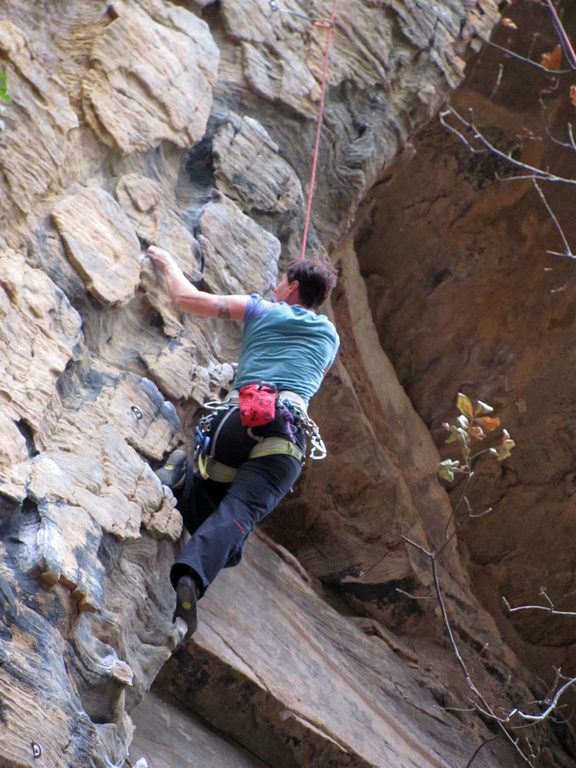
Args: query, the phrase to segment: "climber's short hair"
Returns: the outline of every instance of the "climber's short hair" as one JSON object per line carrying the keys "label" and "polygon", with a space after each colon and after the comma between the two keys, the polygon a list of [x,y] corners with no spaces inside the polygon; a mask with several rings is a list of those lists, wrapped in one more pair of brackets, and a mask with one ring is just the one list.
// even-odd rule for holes
{"label": "climber's short hair", "polygon": [[288,265],[286,272],[288,283],[299,281],[299,296],[302,304],[307,308],[314,309],[320,306],[328,297],[335,286],[337,279],[335,269],[329,265],[310,259],[300,259]]}

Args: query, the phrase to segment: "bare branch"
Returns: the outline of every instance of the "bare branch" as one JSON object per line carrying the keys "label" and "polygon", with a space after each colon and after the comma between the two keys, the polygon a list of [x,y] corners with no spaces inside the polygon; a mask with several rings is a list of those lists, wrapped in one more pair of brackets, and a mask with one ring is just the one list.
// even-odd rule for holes
{"label": "bare branch", "polygon": [[392,548],[387,550],[387,551],[368,567],[364,571],[364,575],[366,575],[372,571],[376,567],[387,557],[394,551]]}
{"label": "bare branch", "polygon": [[533,184],[550,217],[554,223],[563,243],[565,250],[564,255],[570,258],[576,258],[576,257],[572,252],[564,232],[555,214],[551,208],[537,180],[533,179]]}
{"label": "bare branch", "polygon": [[543,170],[540,175],[536,175],[532,174],[528,175],[520,175],[503,177],[499,176],[495,177],[500,181],[504,182],[525,181],[543,180],[550,181],[563,181],[563,179],[557,178],[544,178],[543,174],[548,172]]}
{"label": "bare branch", "polygon": [[[471,460],[469,456],[466,460],[465,477],[458,499],[454,505],[450,516],[446,524],[444,534],[444,543],[441,549],[437,554],[439,554],[454,536],[456,532],[456,524],[455,519],[459,509],[462,504],[466,505],[468,511],[468,515],[471,516],[472,509],[466,493],[472,477],[473,477],[473,473],[471,469]],[[448,531],[450,526],[454,521],[455,529],[449,538]]]}
{"label": "bare branch", "polygon": [[460,498],[455,506],[453,506],[451,513],[446,523],[444,534],[445,541],[448,537],[448,532],[451,524],[454,523],[456,529],[455,515],[457,509],[463,498],[469,503],[466,496]]}
{"label": "bare branch", "polygon": [[472,129],[472,124],[465,121],[464,118],[451,107],[448,107],[447,109],[439,113],[439,119],[442,126],[451,133],[466,146],[469,151],[474,154],[480,154],[485,152],[489,148],[484,145],[484,149],[475,149],[461,131],[449,124],[446,120],[447,116],[452,115],[467,128]]}
{"label": "bare branch", "polygon": [[[558,688],[558,677],[552,688],[556,689],[554,694],[546,698],[547,707],[543,711],[534,714],[515,708],[500,716],[486,699],[475,683],[462,655],[451,625],[441,587],[438,569],[438,552],[434,553],[427,550],[421,545],[407,537],[403,536],[404,540],[430,559],[435,593],[442,616],[444,626],[448,636],[449,642],[469,688],[476,698],[472,702],[474,710],[496,723],[499,727],[501,732],[498,736],[504,736],[529,767],[535,768],[536,753],[528,742],[529,755],[520,745],[519,741],[512,736],[508,729],[516,730],[525,726],[541,723],[552,716],[558,708],[559,700],[568,689],[576,684],[576,678],[567,679],[565,683]],[[473,754],[467,765],[470,766],[485,742]],[[525,722],[517,725],[512,724],[513,718],[517,718]],[[549,613],[551,608],[544,607]],[[411,597],[408,593],[397,590]],[[542,594],[547,596],[544,589]]]}
{"label": "bare branch", "polygon": [[404,535],[400,536],[404,541],[412,546],[431,559],[434,560],[434,554],[424,548],[424,547],[408,537]]}
{"label": "bare branch", "polygon": [[524,55],[515,52],[505,47],[490,41],[487,44],[514,59],[518,60],[544,72],[546,75],[555,75],[571,74],[576,68],[576,54],[570,40],[563,23],[560,18],[554,5],[552,0],[544,0],[552,17],[552,22],[559,38],[561,46],[568,60],[569,65],[569,69],[563,70],[551,70],[543,65]]}
{"label": "bare branch", "polygon": [[436,599],[434,595],[416,595],[408,592],[400,588],[396,588],[396,592],[405,596],[411,599],[418,600],[434,600]]}
{"label": "bare branch", "polygon": [[[444,111],[440,113],[439,118],[442,125],[468,147],[472,153],[477,154],[487,151],[511,165],[524,171],[528,171],[530,175],[513,177],[509,180],[535,179],[576,185],[576,179],[571,179],[559,176],[550,172],[515,159],[493,145],[477,127],[472,120],[466,121],[454,108],[449,107]],[[470,130],[474,140],[480,144],[481,149],[474,148],[470,142],[463,134],[462,129]],[[461,130],[447,122],[446,116],[451,116],[462,126]]]}
{"label": "bare branch", "polygon": [[470,768],[475,759],[483,748],[483,747],[492,742],[501,738],[501,734],[498,734],[483,741],[476,749],[467,763],[465,768]]}
{"label": "bare branch", "polygon": [[504,71],[504,66],[501,62],[498,66],[498,72],[497,77],[489,98],[492,100],[496,94],[501,84],[502,79]]}
{"label": "bare branch", "polygon": [[548,605],[525,605],[513,607],[510,605],[506,598],[503,597],[502,599],[509,613],[515,613],[528,610],[538,610],[543,611],[551,615],[576,617],[576,611],[562,611]]}
{"label": "bare branch", "polygon": [[544,598],[550,607],[554,607],[554,604],[552,600],[548,594],[545,587],[544,586],[540,586],[539,590],[539,594]]}
{"label": "bare branch", "polygon": [[534,722],[541,722],[548,718],[555,710],[562,695],[570,688],[576,684],[576,677],[568,679],[560,688],[558,688],[547,709],[540,713],[532,715],[519,710],[515,713],[523,719]]}
{"label": "bare branch", "polygon": [[557,138],[552,134],[552,130],[549,122],[545,103],[541,96],[539,99],[542,117],[546,134],[553,143],[559,146],[576,151],[576,143],[574,138],[573,127],[571,123],[568,123],[567,126],[569,141],[565,142]]}
{"label": "bare branch", "polygon": [[521,61],[539,70],[548,75],[557,75],[572,74],[572,69],[562,70],[551,70],[526,56],[517,53],[505,47],[499,45],[491,41],[487,41],[486,44],[498,50],[514,59]]}
{"label": "bare branch", "polygon": [[471,674],[476,671],[486,652],[490,646],[490,643],[486,642],[482,647],[477,653],[470,666]]}
{"label": "bare branch", "polygon": [[544,0],[552,16],[553,23],[560,40],[564,52],[569,61],[572,70],[576,69],[576,54],[568,36],[565,28],[552,1],[553,0]]}
{"label": "bare branch", "polygon": [[[526,764],[533,767],[540,751],[543,727],[537,727],[532,736],[514,735],[518,730],[525,731],[567,714],[561,700],[565,693],[576,688],[576,677],[565,678],[557,669],[553,682],[538,689],[546,692],[542,698],[526,696],[529,701],[518,707],[508,709],[492,704],[479,688],[474,678],[478,673],[476,667],[485,647],[474,662],[466,651],[462,640],[462,651],[457,631],[452,627],[439,575],[439,559],[444,550],[456,535],[463,518],[458,512],[465,504],[468,518],[479,517],[489,513],[491,509],[475,514],[472,509],[466,493],[472,473],[472,459],[469,449],[463,456],[466,462],[467,474],[451,516],[446,523],[443,542],[430,541],[430,550],[404,536],[404,541],[414,547],[430,561],[435,594],[449,645],[461,670],[470,693],[465,699],[470,701],[474,710],[497,725],[500,731],[498,735],[483,741],[475,750],[464,768],[471,768],[484,746],[497,738],[504,737]],[[473,111],[469,110],[467,119],[450,106],[438,115],[441,125],[465,146],[470,153],[481,158],[493,159],[492,178],[498,178],[498,168],[506,181],[530,181],[561,239],[564,252],[546,251],[550,254],[576,259],[576,253],[572,252],[568,237],[545,192],[542,182],[576,185],[576,178],[563,177],[545,167],[538,167],[518,159],[512,151],[504,151],[490,140],[488,131],[477,127]],[[576,73],[576,53],[557,10],[555,0],[542,0],[550,15],[561,45],[542,58],[542,64],[493,43],[488,44],[506,55],[497,65],[494,84],[489,98],[493,98],[501,86],[510,59],[523,62],[546,76],[549,86],[546,93],[556,92],[566,81],[561,76]],[[576,134],[571,122],[567,124],[567,140],[562,141],[554,137],[543,97],[540,101],[545,132],[539,130],[540,136],[524,132],[524,139],[541,141],[546,138],[564,148],[576,153]],[[543,611],[549,615],[576,617],[576,611],[559,610],[544,589],[540,589],[542,603],[512,607],[504,597],[504,603],[509,614],[529,610]],[[560,46],[568,63],[569,69],[557,70],[549,68],[559,62]],[[573,86],[570,96],[574,102]],[[535,33],[533,44],[539,34]]]}
{"label": "bare branch", "polygon": [[453,633],[452,627],[448,616],[440,584],[436,558],[432,558],[432,573],[434,581],[435,589],[436,594],[442,615],[446,631],[447,631],[451,645],[468,684],[473,693],[484,703],[482,695],[472,680]]}
{"label": "bare branch", "polygon": [[[476,701],[474,704],[478,711],[482,711],[491,719],[497,722],[501,729],[502,733],[505,737],[513,746],[519,755],[532,768],[534,764],[504,727],[504,721],[498,717],[474,682],[470,674],[466,664],[462,656],[454,635],[448,615],[441,588],[437,565],[437,561],[435,557],[431,557],[432,572],[435,589],[436,594],[442,615],[445,628],[448,634],[450,643],[457,660],[463,672],[467,685],[477,698],[478,704]],[[508,719],[513,715],[509,714]]]}
{"label": "bare branch", "polygon": [[457,528],[455,527],[453,531],[450,535],[445,537],[445,539],[441,546],[436,550],[435,555],[435,559],[437,559],[447,547],[449,543],[453,540],[457,533]]}
{"label": "bare branch", "polygon": [[488,515],[493,512],[493,507],[489,507],[487,508],[481,512],[476,513],[470,512],[469,515],[470,518],[475,519],[483,517]]}

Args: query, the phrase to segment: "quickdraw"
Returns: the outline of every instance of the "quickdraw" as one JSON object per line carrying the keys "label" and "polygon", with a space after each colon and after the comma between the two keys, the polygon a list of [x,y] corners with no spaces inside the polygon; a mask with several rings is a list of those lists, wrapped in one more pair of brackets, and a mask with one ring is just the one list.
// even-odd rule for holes
{"label": "quickdraw", "polygon": [[[311,449],[310,450],[309,456],[311,460],[321,460],[326,458],[327,454],[327,450],[324,442],[321,437],[318,427],[312,420],[309,420],[310,424],[310,432],[307,432],[310,438]],[[305,428],[308,429],[307,425]]]}

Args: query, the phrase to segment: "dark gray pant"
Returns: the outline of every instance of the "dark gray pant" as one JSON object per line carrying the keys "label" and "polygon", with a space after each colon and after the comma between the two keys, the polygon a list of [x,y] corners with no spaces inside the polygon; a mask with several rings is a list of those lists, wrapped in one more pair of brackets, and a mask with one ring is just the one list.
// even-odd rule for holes
{"label": "dark gray pant", "polygon": [[[301,464],[296,458],[286,455],[271,455],[240,461],[235,479],[231,484],[221,483],[195,476],[190,487],[182,495],[178,503],[185,525],[191,536],[171,570],[171,580],[174,587],[180,577],[192,570],[198,584],[201,596],[223,567],[236,565],[240,562],[243,546],[248,535],[258,523],[271,513],[296,482],[301,472]],[[242,442],[247,431],[232,419],[230,431],[226,436],[221,452],[229,454],[231,445],[236,449]],[[303,430],[298,428],[295,441],[303,447],[305,440]],[[274,431],[273,425],[257,429],[265,436]],[[255,443],[250,440],[246,447],[247,455]],[[223,460],[220,456],[216,451],[216,459]]]}

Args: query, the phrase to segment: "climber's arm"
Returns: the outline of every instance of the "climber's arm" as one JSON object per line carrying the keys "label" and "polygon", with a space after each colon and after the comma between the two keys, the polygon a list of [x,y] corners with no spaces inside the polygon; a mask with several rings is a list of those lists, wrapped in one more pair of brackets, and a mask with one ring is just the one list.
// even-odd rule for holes
{"label": "climber's arm", "polygon": [[171,255],[166,251],[155,246],[149,246],[147,254],[163,277],[169,294],[175,307],[181,311],[198,315],[243,321],[249,296],[242,295],[214,295],[197,289],[185,276]]}

